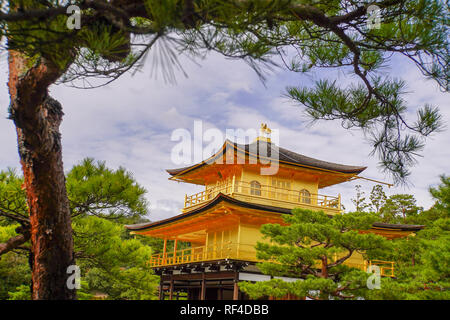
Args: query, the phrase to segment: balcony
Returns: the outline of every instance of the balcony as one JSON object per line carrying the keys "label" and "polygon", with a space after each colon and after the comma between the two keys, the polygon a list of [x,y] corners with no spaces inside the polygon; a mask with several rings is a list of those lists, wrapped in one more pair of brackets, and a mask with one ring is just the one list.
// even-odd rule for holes
{"label": "balcony", "polygon": [[149,263],[151,267],[169,266],[173,265],[197,262],[214,261],[214,260],[233,259],[257,262],[254,245],[238,243],[227,242],[222,245],[214,246],[201,246],[188,248],[176,251],[177,252],[168,252],[165,254],[157,254],[152,256]]}
{"label": "balcony", "polygon": [[[241,260],[253,262],[260,262],[256,257],[256,251],[254,245],[238,243],[228,242],[222,245],[214,246],[201,246],[184,249],[164,254],[157,254],[152,256],[149,262],[150,267],[156,267],[171,266],[189,263],[214,261],[228,259]],[[361,263],[354,263],[344,262],[344,265],[366,271],[372,266],[378,266],[380,269],[380,276],[394,277],[394,262],[390,261],[376,260],[365,261]]]}
{"label": "balcony", "polygon": [[185,198],[183,212],[186,212],[207,202],[213,199],[217,194],[222,193],[243,201],[292,209],[296,207],[301,207],[307,209],[323,210],[329,214],[338,214],[341,210],[341,201],[340,196],[330,196],[318,194],[306,193],[303,191],[286,189],[274,186],[262,185],[255,186],[248,182],[240,181],[235,181],[233,178],[222,185],[202,191],[192,195],[186,195]]}

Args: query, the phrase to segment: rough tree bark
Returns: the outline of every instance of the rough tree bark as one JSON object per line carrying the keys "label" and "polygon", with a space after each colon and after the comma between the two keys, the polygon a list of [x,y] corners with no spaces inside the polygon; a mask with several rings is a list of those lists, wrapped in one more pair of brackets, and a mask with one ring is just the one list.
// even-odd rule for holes
{"label": "rough tree bark", "polygon": [[72,231],[68,197],[66,191],[62,157],[61,139],[59,129],[63,114],[61,105],[48,95],[48,87],[57,80],[63,71],[45,58],[31,59],[15,51],[9,51],[9,80],[8,84],[11,102],[10,107],[10,116],[16,127],[20,160],[23,172],[30,218],[31,231],[32,275],[32,299],[50,299],[55,300],[76,298],[75,290],[71,290],[66,286],[67,276],[67,267],[75,263],[74,259]]}

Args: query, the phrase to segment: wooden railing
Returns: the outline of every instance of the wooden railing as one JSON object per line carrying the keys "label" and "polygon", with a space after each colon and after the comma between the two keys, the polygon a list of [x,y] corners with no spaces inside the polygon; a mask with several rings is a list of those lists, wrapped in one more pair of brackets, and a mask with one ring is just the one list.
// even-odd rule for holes
{"label": "wooden railing", "polygon": [[222,185],[216,187],[210,188],[192,195],[185,195],[184,210],[206,202],[213,199],[217,194],[222,193],[228,195],[241,195],[257,199],[265,199],[277,201],[281,203],[288,203],[293,205],[297,205],[309,207],[315,207],[332,209],[340,211],[341,205],[341,201],[340,196],[330,196],[319,194],[306,194],[299,190],[294,190],[265,185],[260,185],[256,187],[248,182],[240,181],[228,180]]}
{"label": "wooden railing", "polygon": [[166,254],[157,254],[152,256],[149,263],[151,267],[165,266],[197,262],[209,261],[227,259],[233,259],[249,261],[256,261],[256,253],[253,245],[238,243],[227,242],[214,246],[202,246],[194,247],[178,250],[175,252],[166,252]]}

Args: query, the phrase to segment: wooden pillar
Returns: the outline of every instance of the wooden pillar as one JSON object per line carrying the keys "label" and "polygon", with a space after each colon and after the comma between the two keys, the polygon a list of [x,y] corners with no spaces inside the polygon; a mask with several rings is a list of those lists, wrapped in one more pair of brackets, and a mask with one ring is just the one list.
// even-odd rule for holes
{"label": "wooden pillar", "polygon": [[203,260],[207,259],[208,255],[209,239],[209,234],[207,229],[206,231],[206,235],[205,248],[203,254]]}
{"label": "wooden pillar", "polygon": [[205,274],[203,271],[202,276],[201,285],[200,300],[205,300],[206,296],[206,285]]}
{"label": "wooden pillar", "polygon": [[169,295],[169,300],[172,300],[173,298],[173,293],[174,285],[173,276],[171,273],[170,280]]}
{"label": "wooden pillar", "polygon": [[222,230],[221,245],[221,251],[220,256],[221,258],[225,258],[224,251],[224,230]]}
{"label": "wooden pillar", "polygon": [[163,300],[163,284],[162,279],[160,279],[159,290],[159,300]]}
{"label": "wooden pillar", "polygon": [[233,300],[239,300],[239,291],[238,284],[239,274],[236,270],[234,279],[233,294]]}
{"label": "wooden pillar", "polygon": [[215,230],[214,235],[214,242],[213,253],[213,257],[216,258],[217,256],[217,233]]}
{"label": "wooden pillar", "polygon": [[241,226],[240,217],[239,219],[238,230],[237,239],[236,256],[237,259],[241,258],[240,257],[240,250],[241,234]]}
{"label": "wooden pillar", "polygon": [[176,265],[177,261],[176,255],[177,247],[177,239],[175,239],[174,242],[173,258],[173,263],[175,263]]}

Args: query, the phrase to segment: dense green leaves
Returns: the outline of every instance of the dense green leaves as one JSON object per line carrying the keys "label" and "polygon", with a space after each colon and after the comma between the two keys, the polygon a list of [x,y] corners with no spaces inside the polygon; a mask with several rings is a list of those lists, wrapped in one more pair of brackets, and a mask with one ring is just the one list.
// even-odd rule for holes
{"label": "dense green leaves", "polygon": [[[17,252],[9,252],[0,256],[0,300],[4,300],[10,298],[10,292],[23,291],[24,289],[27,295],[22,295],[19,297],[23,298],[30,299],[30,288],[31,274],[28,262],[28,255],[27,251],[17,250]],[[16,224],[9,224],[4,226],[0,225],[0,243],[6,242],[7,240],[16,235],[15,230],[18,225]]]}
{"label": "dense green leaves", "polygon": [[144,196],[147,191],[137,184],[131,173],[122,168],[115,170],[110,169],[106,167],[105,162],[96,162],[89,158],[84,160],[79,164],[74,166],[67,175],[67,179],[66,186],[73,216],[83,215],[94,215],[109,218],[117,218],[127,216],[141,216],[147,214],[147,202]]}
{"label": "dense green leaves", "polygon": [[[378,213],[349,213],[331,218],[322,213],[296,209],[292,215],[285,215],[288,226],[272,225],[264,225],[261,230],[272,242],[257,245],[258,257],[268,261],[258,265],[263,272],[275,277],[288,276],[302,279],[294,282],[287,282],[275,278],[269,281],[252,283],[247,282],[240,285],[242,290],[252,298],[258,298],[272,296],[281,298],[289,294],[316,299],[450,299],[450,273],[450,178],[442,176],[440,185],[429,190],[436,201],[434,207],[424,211],[416,206],[414,197],[410,195],[392,195],[381,208]],[[334,266],[335,252],[340,257],[351,250],[362,253],[364,257],[371,260],[376,259],[395,262],[395,278],[382,277],[379,289],[367,289],[368,274],[357,269],[346,266],[344,262]],[[406,237],[389,240],[370,234],[360,234],[354,231],[367,229],[374,222],[384,217],[390,223],[396,222],[425,225],[424,229]],[[380,186],[376,186],[371,193],[372,208],[379,206],[384,194]],[[326,277],[323,273],[323,256],[327,256]]]}
{"label": "dense green leaves", "polygon": [[155,299],[158,279],[153,273],[148,264],[149,259],[152,252],[151,248],[143,244],[138,239],[124,239],[125,232],[123,226],[107,220],[96,217],[76,218],[73,224],[75,248],[75,254],[82,273],[82,277],[86,282],[86,287],[81,291],[86,292],[99,292],[107,295],[109,299]]}
{"label": "dense green leaves", "polygon": [[361,253],[367,258],[374,251],[389,247],[388,241],[382,237],[371,233],[361,233],[357,230],[368,230],[376,219],[375,215],[357,212],[331,217],[322,212],[300,209],[294,209],[291,215],[283,215],[283,220],[288,225],[268,224],[262,226],[261,231],[271,242],[257,244],[257,257],[268,261],[257,265],[263,273],[273,276],[285,276],[297,278],[302,280],[290,283],[284,283],[274,279],[270,283],[258,282],[254,284],[248,283],[241,284],[241,289],[253,298],[268,295],[280,297],[289,293],[300,297],[307,296],[314,299],[319,298],[347,299],[362,296],[367,289],[366,283],[368,276],[365,272],[343,265],[353,253]]}
{"label": "dense green leaves", "polygon": [[13,169],[9,169],[5,171],[0,171],[0,226],[2,223],[2,221],[7,222],[18,221],[11,219],[15,217],[23,221],[28,219],[25,191],[22,187],[23,183],[23,179]]}
{"label": "dense green leaves", "polygon": [[[78,299],[93,299],[98,292],[110,299],[154,299],[158,277],[153,274],[147,263],[152,252],[151,246],[159,247],[159,241],[131,237],[122,225],[139,222],[147,212],[146,190],[140,186],[129,172],[122,168],[115,170],[106,167],[105,162],[96,162],[92,159],[85,159],[68,172],[66,181],[72,216],[76,262],[82,273],[82,288],[78,292]],[[25,192],[22,188],[23,179],[12,170],[0,172],[0,244],[18,235],[17,231],[20,224],[29,228]],[[25,243],[11,251],[0,256],[0,299],[29,299],[31,274],[28,262],[29,244]]]}
{"label": "dense green leaves", "polygon": [[396,194],[389,197],[380,211],[382,218],[384,222],[399,223],[404,223],[407,221],[407,217],[411,217],[419,214],[419,212],[423,209],[415,205],[417,204],[414,196],[406,194]]}

